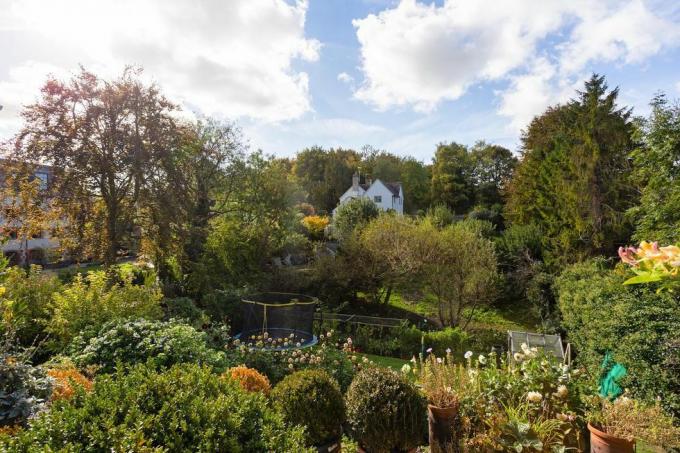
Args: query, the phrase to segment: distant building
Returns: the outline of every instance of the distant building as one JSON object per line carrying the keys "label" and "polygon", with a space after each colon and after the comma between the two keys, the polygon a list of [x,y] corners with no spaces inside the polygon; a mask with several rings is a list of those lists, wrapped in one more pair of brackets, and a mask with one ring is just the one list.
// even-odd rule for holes
{"label": "distant building", "polygon": [[[399,214],[403,214],[403,203],[404,195],[402,186],[400,182],[384,182],[379,179],[372,180],[368,178],[364,184],[360,184],[360,178],[358,173],[354,173],[352,180],[352,185],[339,199],[339,206],[351,199],[358,198],[367,198],[371,200],[381,209],[385,211],[392,210]],[[333,212],[337,211],[337,206]]]}
{"label": "distant building", "polygon": [[[22,261],[21,254],[26,251],[26,259],[28,263],[42,264],[46,264],[48,252],[57,249],[59,245],[58,241],[51,237],[50,233],[47,229],[38,234],[34,235],[23,244],[12,225],[7,225],[3,217],[1,206],[0,207],[0,227],[10,239],[0,246],[0,250],[5,256],[9,258],[12,264],[18,264]],[[34,177],[40,180],[40,185],[43,190],[47,189],[51,183],[53,173],[51,167],[47,166],[37,166],[34,173]],[[0,159],[0,184],[4,184],[4,173],[10,162],[4,159]],[[7,203],[9,200],[0,200],[0,205]]]}

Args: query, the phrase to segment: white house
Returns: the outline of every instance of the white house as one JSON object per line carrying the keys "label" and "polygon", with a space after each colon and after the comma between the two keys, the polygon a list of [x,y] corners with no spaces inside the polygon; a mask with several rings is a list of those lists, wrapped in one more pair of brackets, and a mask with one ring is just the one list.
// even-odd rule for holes
{"label": "white house", "polygon": [[[399,214],[403,214],[403,189],[400,182],[384,182],[379,179],[373,180],[367,179],[365,184],[360,184],[359,173],[354,173],[352,180],[352,185],[339,199],[339,206],[351,199],[356,198],[367,198],[373,201],[381,210],[393,210]],[[336,207],[333,212],[334,214],[337,209]]]}

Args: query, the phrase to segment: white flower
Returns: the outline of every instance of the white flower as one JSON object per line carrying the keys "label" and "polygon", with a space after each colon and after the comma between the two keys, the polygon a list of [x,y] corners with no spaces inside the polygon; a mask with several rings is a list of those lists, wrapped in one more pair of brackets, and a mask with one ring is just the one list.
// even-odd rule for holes
{"label": "white flower", "polygon": [[293,369],[294,367],[292,363],[288,365],[289,369]]}
{"label": "white flower", "polygon": [[432,348],[431,347],[427,349],[426,352],[427,354],[428,352],[428,354],[432,352]]}
{"label": "white flower", "polygon": [[558,386],[556,394],[557,397],[562,399],[566,398],[568,394],[568,390],[566,386],[565,385],[562,385]]}
{"label": "white flower", "polygon": [[352,339],[348,337],[347,339],[347,343],[351,345],[352,343]]}
{"label": "white flower", "polygon": [[301,347],[301,343],[299,342],[297,342],[296,345],[296,347],[299,347],[297,348]]}
{"label": "white flower", "polygon": [[522,343],[521,346],[520,346],[522,350],[526,353],[529,349],[528,345],[526,344],[528,343]]}
{"label": "white flower", "polygon": [[442,359],[438,357],[437,356],[436,361],[439,365],[440,364],[442,363]]}
{"label": "white flower", "polygon": [[417,360],[415,356],[412,356],[411,362],[415,364],[417,363]]}
{"label": "white flower", "polygon": [[447,354],[450,354],[452,352],[450,348],[447,348],[446,351]]}
{"label": "white flower", "polygon": [[481,354],[480,354],[478,358],[478,360],[481,365],[485,365],[487,360],[485,356]]}
{"label": "white flower", "polygon": [[470,359],[472,357],[473,353],[472,351],[468,351],[464,354],[464,358],[466,359]]}
{"label": "white flower", "polygon": [[541,393],[535,391],[531,391],[527,393],[527,400],[532,403],[540,403],[542,399],[543,398]]}
{"label": "white flower", "polygon": [[408,364],[404,364],[401,368],[401,372],[404,374],[409,374],[412,370],[410,365]]}
{"label": "white flower", "polygon": [[524,359],[524,355],[518,352],[515,352],[513,356],[515,361],[520,362]]}

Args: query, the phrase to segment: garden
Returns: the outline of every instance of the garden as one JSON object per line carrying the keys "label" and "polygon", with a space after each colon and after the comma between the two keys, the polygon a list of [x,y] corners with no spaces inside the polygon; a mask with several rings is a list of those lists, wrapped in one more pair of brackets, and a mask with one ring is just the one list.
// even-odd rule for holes
{"label": "garden", "polygon": [[[49,80],[35,105],[25,106],[25,130],[3,148],[2,220],[0,241],[24,241],[47,229],[60,244],[31,264],[28,253],[0,261],[0,451],[265,452],[564,452],[574,451],[659,452],[680,450],[680,268],[680,195],[676,182],[680,135],[680,108],[657,96],[648,118],[633,118],[615,105],[618,90],[608,91],[604,78],[594,75],[571,102],[551,108],[531,122],[522,140],[521,159],[503,147],[480,142],[471,148],[453,143],[438,145],[431,165],[378,150],[306,148],[290,159],[249,151],[237,127],[214,120],[183,121],[172,113],[178,108],[130,69],[116,80],[102,80],[85,70],[70,81]],[[405,215],[379,209],[371,199],[357,198],[335,206],[360,168],[363,176],[404,182]],[[533,341],[508,343],[508,331],[559,339],[560,357]],[[44,188],[33,174],[37,165],[48,164],[54,174]]]}

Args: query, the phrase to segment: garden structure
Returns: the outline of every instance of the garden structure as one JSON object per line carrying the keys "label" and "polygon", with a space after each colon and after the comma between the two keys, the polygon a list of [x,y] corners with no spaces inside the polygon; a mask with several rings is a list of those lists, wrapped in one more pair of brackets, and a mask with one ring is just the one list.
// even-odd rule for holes
{"label": "garden structure", "polygon": [[508,355],[512,359],[515,353],[521,353],[524,345],[529,348],[536,348],[543,351],[546,354],[551,355],[564,362],[570,362],[569,353],[570,348],[568,344],[566,350],[562,342],[561,336],[557,334],[552,335],[519,331],[508,331]]}
{"label": "garden structure", "polygon": [[[279,348],[290,347],[310,346],[317,343],[317,339],[313,332],[314,313],[318,303],[318,298],[299,294],[271,292],[264,292],[246,296],[241,300],[243,320],[242,330],[238,337],[244,341],[255,339],[262,341],[262,346]],[[284,344],[283,340],[293,340]]]}

